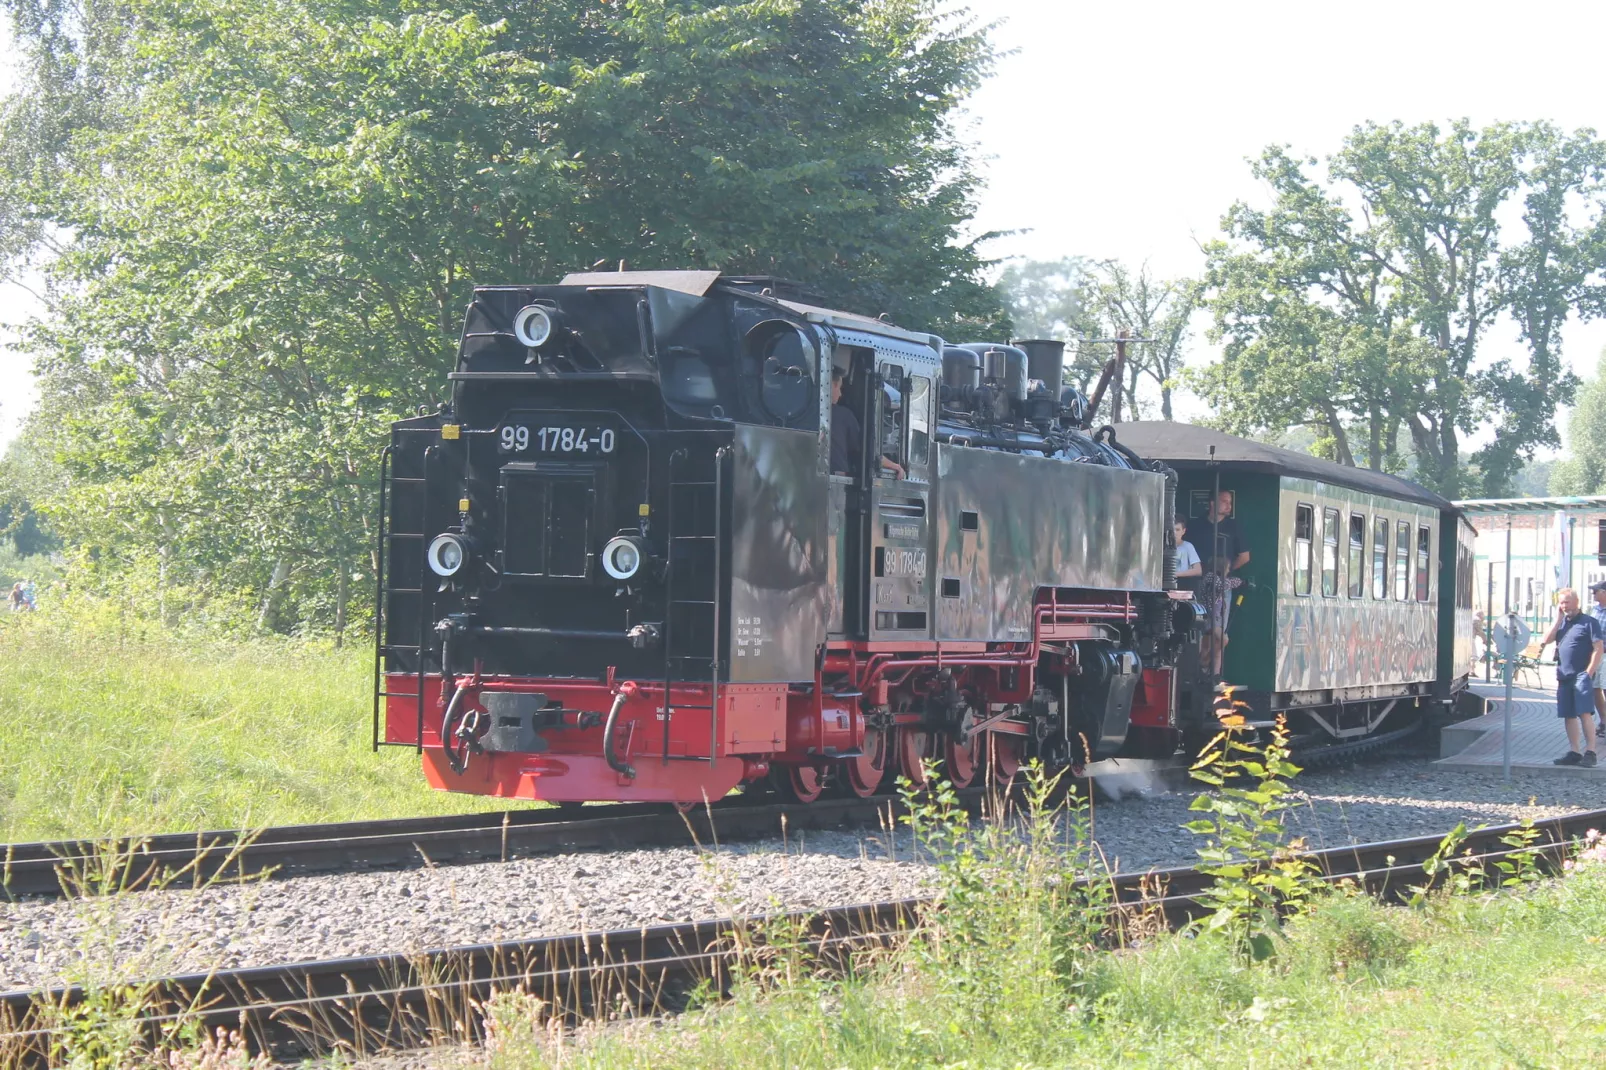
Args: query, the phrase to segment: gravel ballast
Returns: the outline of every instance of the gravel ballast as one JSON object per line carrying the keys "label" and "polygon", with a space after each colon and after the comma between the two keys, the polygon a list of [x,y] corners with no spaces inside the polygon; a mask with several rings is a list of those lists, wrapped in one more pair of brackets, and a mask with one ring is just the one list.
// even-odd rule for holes
{"label": "gravel ballast", "polygon": [[[395,952],[786,909],[821,907],[915,896],[931,891],[932,870],[913,858],[907,839],[873,831],[814,833],[790,840],[725,846],[708,852],[679,848],[576,854],[470,866],[301,878],[191,890],[165,890],[97,900],[24,902],[0,905],[0,990],[40,987],[95,978],[145,976]],[[1399,759],[1361,767],[1311,771],[1299,777],[1290,826],[1314,848],[1448,832],[1456,823],[1497,824],[1606,807],[1606,779],[1533,775],[1505,785],[1496,774],[1441,770],[1422,759]],[[1095,838],[1112,865],[1123,871],[1192,864],[1196,837],[1179,827],[1188,817],[1189,792],[1131,792],[1119,800],[1100,797],[1093,807]]]}

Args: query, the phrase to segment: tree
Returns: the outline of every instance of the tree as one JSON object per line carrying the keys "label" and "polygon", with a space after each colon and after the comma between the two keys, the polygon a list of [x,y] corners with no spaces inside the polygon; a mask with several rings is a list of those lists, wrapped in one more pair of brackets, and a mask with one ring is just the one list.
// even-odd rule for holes
{"label": "tree", "polygon": [[1550,493],[1558,495],[1596,495],[1606,493],[1606,350],[1602,350],[1595,377],[1586,381],[1578,391],[1567,425],[1567,454],[1552,466],[1548,485]]}
{"label": "tree", "polygon": [[247,592],[270,624],[342,627],[370,559],[376,452],[391,420],[443,394],[468,293],[476,282],[548,281],[601,263],[783,274],[810,282],[836,303],[949,335],[996,329],[1007,321],[975,241],[964,239],[977,181],[951,115],[993,60],[985,32],[920,0],[636,0],[629,2],[475,0],[448,10],[362,0],[8,0],[27,63],[23,85],[0,118],[0,254],[44,260],[49,312],[24,334],[41,376],[41,403],[29,427],[62,467],[63,483],[38,505],[60,535],[108,568],[148,568],[160,582]]}
{"label": "tree", "polygon": [[1065,338],[1084,331],[1091,322],[1090,292],[1093,288],[1086,261],[1078,257],[1067,257],[1053,261],[1024,261],[1008,265],[1000,276],[999,286],[1012,322],[1015,337],[1023,339],[1044,339]]}
{"label": "tree", "polygon": [[1136,416],[1140,411],[1138,387],[1143,378],[1151,379],[1159,390],[1161,419],[1173,420],[1172,397],[1184,365],[1184,354],[1192,316],[1201,304],[1202,289],[1199,283],[1190,279],[1160,280],[1153,278],[1146,263],[1135,274],[1117,261],[1103,261],[1096,270],[1096,302],[1103,335],[1113,336],[1124,330],[1129,336],[1150,341],[1129,346],[1123,386],[1128,410]]}
{"label": "tree", "polygon": [[1200,284],[1188,279],[1160,280],[1153,277],[1145,264],[1135,273],[1116,260],[1091,262],[1075,256],[1055,261],[1028,261],[1006,268],[998,285],[1004,295],[1018,338],[1063,338],[1071,342],[1065,380],[1086,391],[1098,377],[1112,350],[1107,340],[1123,329],[1135,338],[1154,338],[1153,343],[1130,345],[1121,389],[1127,412],[1137,415],[1147,404],[1138,389],[1145,378],[1153,381],[1159,392],[1162,418],[1172,419],[1172,395],[1183,365],[1191,318],[1201,301]]}
{"label": "tree", "polygon": [[[1422,480],[1448,496],[1500,493],[1536,447],[1557,445],[1553,411],[1570,398],[1576,382],[1560,362],[1559,333],[1569,315],[1596,316],[1606,303],[1605,146],[1587,129],[1568,135],[1545,123],[1504,123],[1477,130],[1462,120],[1443,132],[1434,124],[1358,126],[1328,164],[1325,184],[1306,174],[1316,160],[1296,160],[1283,148],[1269,148],[1252,168],[1275,196],[1268,211],[1237,203],[1223,222],[1228,237],[1209,245],[1208,289],[1224,359],[1195,377],[1200,390],[1217,405],[1227,428],[1250,433],[1304,423],[1322,427],[1339,461],[1389,469],[1395,429],[1406,427]],[[1495,432],[1464,466],[1460,448],[1463,437],[1493,423]],[[1501,345],[1497,328],[1514,323],[1523,353]],[[1350,427],[1357,421],[1368,429],[1363,451],[1351,442]],[[1518,223],[1513,239],[1501,231],[1510,220]]]}

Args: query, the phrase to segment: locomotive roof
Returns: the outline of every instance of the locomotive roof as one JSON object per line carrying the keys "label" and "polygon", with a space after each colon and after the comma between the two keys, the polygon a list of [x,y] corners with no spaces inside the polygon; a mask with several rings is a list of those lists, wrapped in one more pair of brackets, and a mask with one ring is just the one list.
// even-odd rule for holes
{"label": "locomotive roof", "polygon": [[1393,475],[1347,466],[1197,425],[1166,421],[1137,421],[1115,425],[1117,440],[1144,458],[1160,460],[1179,470],[1204,470],[1210,462],[1210,447],[1215,446],[1215,461],[1244,470],[1308,478],[1394,498],[1426,504],[1441,510],[1455,511],[1454,504],[1417,483]]}
{"label": "locomotive roof", "polygon": [[785,280],[756,276],[723,276],[718,270],[674,270],[641,271],[570,272],[558,285],[571,286],[652,286],[702,297],[719,281],[758,293],[757,287],[773,287],[765,296],[777,303],[812,320],[832,326],[878,334],[930,347],[937,351],[941,348],[933,336],[908,330],[872,316],[826,307],[798,298],[813,293],[799,284]]}

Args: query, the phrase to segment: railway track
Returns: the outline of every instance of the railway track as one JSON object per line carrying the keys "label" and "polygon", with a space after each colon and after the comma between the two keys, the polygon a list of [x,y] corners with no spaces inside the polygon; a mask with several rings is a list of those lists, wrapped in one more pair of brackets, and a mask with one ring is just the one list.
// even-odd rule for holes
{"label": "railway track", "polygon": [[[99,841],[67,840],[0,845],[0,899],[56,898],[98,891],[135,890],[174,880],[194,886],[218,879],[254,879],[502,861],[558,853],[748,841],[804,831],[874,827],[902,811],[895,795],[870,798],[826,798],[810,804],[780,804],[763,797],[738,796],[683,811],[660,804],[610,804],[587,808],[524,809],[463,815],[164,834]],[[1419,721],[1400,729],[1348,743],[1295,748],[1293,759],[1305,768],[1328,766],[1374,754],[1421,731]],[[1088,778],[1129,778],[1135,774],[1180,790],[1189,787],[1186,758],[1166,760],[1112,759],[1088,767]],[[974,807],[980,806],[981,788],[960,794]]]}
{"label": "railway track", "polygon": [[585,811],[551,808],[450,816],[275,827],[257,831],[231,830],[168,834],[103,842],[65,841],[16,844],[0,848],[0,891],[9,898],[66,896],[101,890],[137,889],[176,879],[181,886],[219,879],[281,877],[430,865],[456,865],[507,860],[569,851],[610,850],[763,838],[789,831],[858,827],[875,822],[895,799],[825,799],[809,805],[745,804],[739,799],[681,813],[673,807],[645,804],[602,805]]}
{"label": "railway track", "polygon": [[[420,1046],[441,1039],[461,1040],[476,1019],[475,1007],[497,991],[525,991],[557,1010],[582,1017],[601,1010],[675,1011],[695,989],[722,990],[767,932],[788,931],[796,946],[839,966],[856,950],[891,944],[916,930],[933,900],[906,900],[760,918],[730,919],[445,949],[416,956],[389,955],[197,974],[154,981],[144,990],[142,1019],[150,1036],[185,1022],[208,1029],[240,1029],[254,1047],[284,1059],[343,1048],[361,1051]],[[1430,836],[1311,852],[1307,856],[1328,881],[1352,880],[1376,895],[1399,894],[1422,879],[1422,864],[1438,850],[1442,837]],[[13,1062],[42,1064],[52,1046],[52,1019],[87,999],[81,988],[0,994],[0,1050]],[[1198,915],[1209,877],[1195,869],[1168,869],[1113,877],[1115,901],[1125,907],[1159,912],[1173,926]],[[1471,832],[1461,849],[1486,866],[1526,851],[1552,867],[1586,830],[1606,825],[1606,809],[1535,823],[1540,837],[1529,847],[1514,848],[1502,841],[1520,826],[1503,826]]]}
{"label": "railway track", "polygon": [[[749,841],[805,831],[876,827],[903,812],[896,796],[822,799],[810,804],[783,804],[740,796],[683,811],[660,804],[613,804],[582,809],[556,808],[516,810],[464,815],[275,827],[258,831],[228,830],[121,838],[105,842],[65,841],[0,845],[0,898],[56,898],[100,891],[134,890],[174,881],[178,887],[198,886],[212,880],[277,878],[318,874],[493,862],[558,853]],[[1122,759],[1098,764],[1113,775],[1143,774],[1176,783],[1187,780],[1186,763]],[[984,792],[979,788],[960,793],[967,805],[979,810]]]}

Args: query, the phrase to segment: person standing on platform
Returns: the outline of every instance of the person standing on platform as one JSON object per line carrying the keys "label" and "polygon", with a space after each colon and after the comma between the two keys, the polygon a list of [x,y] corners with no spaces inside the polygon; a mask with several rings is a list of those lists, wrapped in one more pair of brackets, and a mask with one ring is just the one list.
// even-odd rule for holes
{"label": "person standing on platform", "polygon": [[1560,607],[1559,617],[1540,642],[1540,651],[1553,640],[1557,647],[1557,701],[1558,717],[1563,718],[1570,751],[1554,761],[1555,765],[1593,767],[1597,764],[1594,695],[1595,680],[1601,665],[1603,646],[1603,633],[1601,625],[1594,616],[1581,612],[1577,593],[1568,587],[1558,591]]}
{"label": "person standing on platform", "polygon": [[[1594,685],[1593,701],[1598,720],[1598,733],[1606,733],[1606,657],[1603,657],[1601,665],[1594,676]],[[1600,580],[1589,587],[1592,597],[1592,603],[1589,609],[1590,615],[1595,618],[1601,629],[1603,641],[1606,641],[1606,580]]]}

